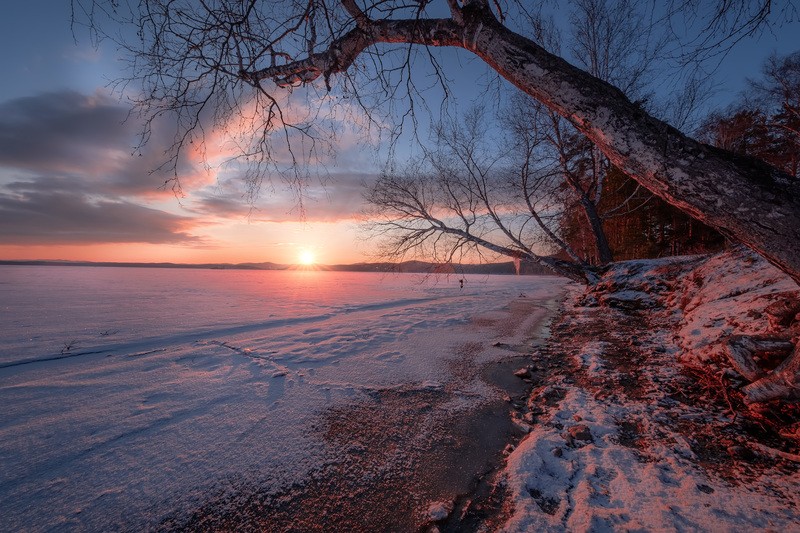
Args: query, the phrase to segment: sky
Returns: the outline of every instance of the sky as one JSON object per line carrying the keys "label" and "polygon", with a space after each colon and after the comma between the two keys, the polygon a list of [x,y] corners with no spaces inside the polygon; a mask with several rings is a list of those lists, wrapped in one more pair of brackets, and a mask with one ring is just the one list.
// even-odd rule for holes
{"label": "sky", "polygon": [[[231,144],[212,131],[205,160],[197,151],[185,153],[180,174],[181,195],[163,185],[171,176],[167,171],[154,171],[163,162],[167,136],[157,125],[153,137],[140,153],[135,151],[140,125],[130,117],[125,95],[112,91],[108,84],[121,74],[119,53],[109,44],[95,49],[85,33],[71,30],[68,0],[31,0],[5,3],[0,20],[0,63],[3,67],[3,82],[0,86],[0,259],[61,259],[70,260],[203,263],[208,262],[259,262],[294,263],[312,253],[316,262],[330,264],[373,260],[374,241],[367,241],[358,223],[363,186],[380,171],[383,155],[345,124],[334,149],[336,156],[325,160],[325,186],[312,179],[301,210],[295,194],[276,178],[251,205],[247,200],[240,169],[220,166]],[[781,28],[738,46],[715,73],[718,101],[730,100],[743,88],[746,76],[756,76],[763,60],[773,51],[786,52],[800,48],[800,38],[791,29]],[[456,87],[465,88],[482,67],[473,60],[458,55]],[[451,54],[444,57],[451,62],[457,57]],[[400,145],[398,154],[409,153]]]}

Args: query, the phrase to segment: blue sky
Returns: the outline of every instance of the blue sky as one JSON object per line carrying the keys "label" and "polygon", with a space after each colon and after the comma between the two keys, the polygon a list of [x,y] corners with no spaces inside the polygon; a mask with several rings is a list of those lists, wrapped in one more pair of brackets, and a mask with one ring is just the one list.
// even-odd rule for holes
{"label": "blue sky", "polygon": [[[134,261],[264,261],[291,262],[305,251],[313,251],[321,263],[351,262],[368,259],[369,243],[363,243],[355,223],[360,204],[361,183],[378,171],[381,158],[350,133],[343,135],[338,157],[329,167],[332,178],[326,188],[310,187],[305,219],[296,210],[296,198],[279,184],[264,193],[253,211],[244,200],[231,170],[206,172],[189,154],[183,183],[186,196],[178,199],[170,190],[160,189],[168,175],[150,172],[161,162],[164,139],[157,134],[140,156],[131,156],[138,129],[135,121],[126,121],[128,105],[109,91],[108,84],[122,73],[117,51],[109,43],[94,49],[85,30],[79,27],[73,37],[68,0],[32,0],[5,3],[0,21],[0,57],[4,73],[0,91],[0,259],[84,259]],[[712,100],[719,105],[730,101],[744,88],[747,76],[757,76],[762,61],[772,52],[786,53],[800,48],[798,24],[786,24],[734,48],[713,75],[719,89]],[[481,63],[461,53],[444,52],[464,103],[476,92],[475,73],[484,69]],[[402,156],[414,151],[400,144],[398,153]]]}

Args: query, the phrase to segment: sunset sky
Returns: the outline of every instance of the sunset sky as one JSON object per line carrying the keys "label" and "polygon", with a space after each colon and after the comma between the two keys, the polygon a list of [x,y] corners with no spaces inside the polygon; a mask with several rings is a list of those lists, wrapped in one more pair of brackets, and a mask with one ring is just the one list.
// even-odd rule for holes
{"label": "sunset sky", "polygon": [[[198,153],[187,153],[180,177],[184,195],[180,198],[163,185],[170,173],[151,171],[163,162],[164,139],[156,133],[141,155],[132,155],[140,125],[134,119],[126,121],[129,105],[106,87],[121,72],[114,47],[93,48],[87,36],[78,31],[76,44],[69,23],[68,0],[33,0],[7,3],[0,18],[0,60],[3,66],[3,82],[0,86],[0,259],[55,259],[112,261],[233,262],[298,262],[302,254],[313,253],[317,262],[328,264],[369,260],[372,244],[364,241],[355,221],[361,206],[362,185],[378,173],[381,158],[354,132],[342,131],[336,158],[325,162],[328,179],[324,187],[314,184],[307,190],[304,219],[297,208],[297,197],[277,180],[272,188],[266,187],[252,208],[243,196],[245,191],[237,169],[216,166],[227,152],[225,141],[214,136],[207,149],[212,169],[207,171]],[[720,101],[730,100],[742,87],[746,76],[756,76],[762,61],[773,51],[788,52],[800,47],[800,39],[789,30],[770,34],[737,49],[719,70]],[[477,68],[474,62],[464,61],[464,70]]]}

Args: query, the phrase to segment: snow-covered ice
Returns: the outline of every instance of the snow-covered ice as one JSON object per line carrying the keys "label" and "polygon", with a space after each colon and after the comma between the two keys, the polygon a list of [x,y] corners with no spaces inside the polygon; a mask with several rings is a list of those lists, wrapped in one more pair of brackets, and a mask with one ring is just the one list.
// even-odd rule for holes
{"label": "snow-covered ice", "polygon": [[[800,522],[796,457],[800,438],[800,418],[795,407],[766,406],[752,411],[741,401],[742,379],[728,368],[720,347],[730,335],[770,332],[765,307],[777,299],[798,296],[798,286],[751,252],[736,250],[715,256],[627,262],[614,265],[591,293],[556,278],[470,276],[462,291],[456,278],[313,272],[269,272],[40,267],[0,267],[0,402],[0,530],[235,529],[248,512],[274,511],[290,519],[295,530],[314,530],[320,515],[341,518],[339,496],[362,503],[368,530],[385,528],[385,509],[371,510],[375,496],[415,526],[449,519],[466,509],[454,497],[447,468],[462,469],[495,430],[484,425],[491,402],[515,413],[507,426],[524,440],[506,448],[507,462],[499,477],[505,496],[493,527],[507,531],[714,530],[795,530]],[[567,293],[551,342],[535,347],[533,359],[525,360],[546,312]],[[484,375],[487,369],[516,383],[533,381],[530,398],[508,396]],[[424,486],[403,485],[397,473],[418,470],[434,480]],[[459,425],[461,439],[445,430]],[[489,447],[503,448],[503,435]]]}
{"label": "snow-covered ice", "polygon": [[[543,314],[532,312],[558,297],[565,282],[551,277],[470,276],[462,291],[454,278],[302,271],[279,272],[24,266],[0,266],[0,363],[0,530],[138,529],[156,527],[169,517],[174,525],[213,496],[247,483],[274,492],[301,482],[338,452],[317,431],[323,413],[389,390],[417,390],[429,394],[453,394],[441,407],[460,412],[498,393],[482,382],[451,384],[461,356],[481,364],[508,356],[507,346],[521,343],[534,332]],[[514,299],[531,303],[521,311],[508,303]]]}

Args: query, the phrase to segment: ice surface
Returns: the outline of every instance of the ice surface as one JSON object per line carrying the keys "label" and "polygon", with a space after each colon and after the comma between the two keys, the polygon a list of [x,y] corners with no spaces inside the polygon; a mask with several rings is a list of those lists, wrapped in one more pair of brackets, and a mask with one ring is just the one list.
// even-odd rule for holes
{"label": "ice surface", "polygon": [[[492,341],[514,344],[525,335],[529,312],[511,328],[491,329],[523,291],[529,301],[540,302],[558,296],[564,281],[547,277],[471,277],[462,291],[454,278],[427,279],[413,275],[390,276],[360,273],[231,271],[70,267],[0,267],[0,404],[0,530],[153,528],[168,515],[191,511],[200,501],[244,480],[277,490],[304,478],[334,453],[313,429],[321,411],[391,387],[439,388],[450,379],[452,360],[465,345],[482,361],[506,355]],[[455,410],[492,392],[474,386],[449,401]]]}

